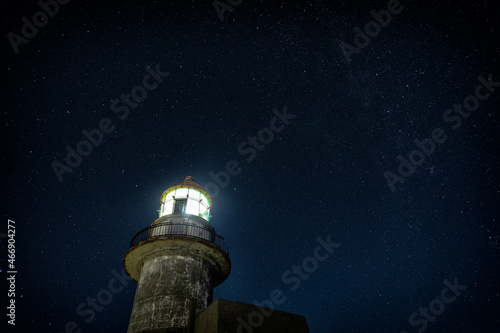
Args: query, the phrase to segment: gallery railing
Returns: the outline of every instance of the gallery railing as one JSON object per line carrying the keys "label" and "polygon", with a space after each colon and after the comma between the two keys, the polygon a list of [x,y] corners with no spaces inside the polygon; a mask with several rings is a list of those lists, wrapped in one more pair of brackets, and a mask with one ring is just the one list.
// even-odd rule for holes
{"label": "gallery railing", "polygon": [[130,244],[130,249],[136,247],[139,243],[149,239],[159,238],[163,236],[188,236],[203,239],[212,242],[224,251],[229,256],[229,249],[223,237],[208,229],[198,226],[185,224],[159,223],[148,227],[138,232],[133,238]]}

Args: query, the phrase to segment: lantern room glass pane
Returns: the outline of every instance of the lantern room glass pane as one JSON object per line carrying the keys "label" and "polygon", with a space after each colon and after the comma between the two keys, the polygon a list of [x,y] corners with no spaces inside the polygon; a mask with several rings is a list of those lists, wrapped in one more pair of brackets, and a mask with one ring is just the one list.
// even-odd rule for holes
{"label": "lantern room glass pane", "polygon": [[206,196],[202,194],[201,198],[201,202],[202,206],[207,207],[207,210],[209,206],[209,202]]}
{"label": "lantern room glass pane", "polygon": [[174,195],[176,199],[185,198],[187,197],[188,192],[188,188],[179,188],[175,190],[175,194]]}
{"label": "lantern room glass pane", "polygon": [[173,213],[173,196],[175,191],[174,191],[167,193],[164,198],[162,205],[162,211],[160,216],[168,215]]}
{"label": "lantern room glass pane", "polygon": [[187,201],[187,205],[186,212],[188,214],[197,215],[198,217],[199,213],[199,201],[191,198],[191,196],[190,196]]}
{"label": "lantern room glass pane", "polygon": [[189,198],[192,199],[196,200],[197,202],[200,198],[200,192],[193,189],[189,189]]}

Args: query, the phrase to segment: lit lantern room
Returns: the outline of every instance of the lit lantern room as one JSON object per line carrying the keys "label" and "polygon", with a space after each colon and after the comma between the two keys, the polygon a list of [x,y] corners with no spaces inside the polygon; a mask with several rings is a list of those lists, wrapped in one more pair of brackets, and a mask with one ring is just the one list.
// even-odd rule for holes
{"label": "lit lantern room", "polygon": [[199,184],[195,183],[193,177],[188,176],[183,182],[173,185],[164,192],[161,197],[161,204],[159,212],[159,217],[160,217],[172,214],[188,214],[198,216],[208,221],[210,217],[211,202],[211,198],[209,195]]}

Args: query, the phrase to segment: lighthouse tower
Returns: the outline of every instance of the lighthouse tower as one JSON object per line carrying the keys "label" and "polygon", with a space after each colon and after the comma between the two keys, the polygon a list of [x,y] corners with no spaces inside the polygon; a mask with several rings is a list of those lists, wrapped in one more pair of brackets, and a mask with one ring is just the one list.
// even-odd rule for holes
{"label": "lighthouse tower", "polygon": [[130,247],[124,259],[124,267],[127,274],[138,283],[127,333],[193,332],[196,316],[212,302],[213,288],[222,283],[229,276],[231,265],[225,240],[215,233],[215,229],[210,223],[211,197],[199,184],[195,183],[193,177],[187,176],[184,181],[173,185],[162,194],[159,216],[152,224],[135,235],[131,242]]}

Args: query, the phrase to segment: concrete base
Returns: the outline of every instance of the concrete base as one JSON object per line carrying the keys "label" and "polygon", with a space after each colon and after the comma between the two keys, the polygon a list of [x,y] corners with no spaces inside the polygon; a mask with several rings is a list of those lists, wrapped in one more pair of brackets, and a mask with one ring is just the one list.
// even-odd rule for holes
{"label": "concrete base", "polygon": [[196,317],[194,333],[308,333],[309,331],[305,317],[289,313],[256,306],[252,304],[238,302],[220,299],[217,299],[204,310]]}

